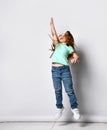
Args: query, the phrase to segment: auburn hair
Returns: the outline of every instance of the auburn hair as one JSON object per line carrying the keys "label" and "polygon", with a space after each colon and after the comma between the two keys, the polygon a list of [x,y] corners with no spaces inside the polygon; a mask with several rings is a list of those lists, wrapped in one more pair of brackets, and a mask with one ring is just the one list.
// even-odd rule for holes
{"label": "auburn hair", "polygon": [[[76,52],[75,45],[74,37],[73,36],[70,31],[66,31],[65,34],[66,38],[66,42],[67,46],[72,46],[75,52]],[[70,55],[69,53],[67,59],[71,58],[72,56],[72,52]]]}

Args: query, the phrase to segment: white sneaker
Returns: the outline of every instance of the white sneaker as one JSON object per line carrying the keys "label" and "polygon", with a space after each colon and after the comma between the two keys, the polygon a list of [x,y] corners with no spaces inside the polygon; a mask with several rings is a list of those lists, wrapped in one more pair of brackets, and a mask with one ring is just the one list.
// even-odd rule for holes
{"label": "white sneaker", "polygon": [[74,119],[79,120],[80,118],[80,116],[79,109],[77,108],[73,109],[71,109],[71,110],[73,114]]}
{"label": "white sneaker", "polygon": [[62,113],[64,109],[64,107],[62,108],[57,108],[57,111],[55,116],[55,120],[58,120],[62,115]]}

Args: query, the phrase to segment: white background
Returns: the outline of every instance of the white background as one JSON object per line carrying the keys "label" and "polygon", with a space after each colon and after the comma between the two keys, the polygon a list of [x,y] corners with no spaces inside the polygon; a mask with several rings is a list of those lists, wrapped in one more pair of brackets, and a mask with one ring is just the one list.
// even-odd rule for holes
{"label": "white background", "polygon": [[[74,37],[78,50],[81,59],[80,62],[75,65],[72,65],[71,68],[73,78],[74,86],[78,100],[81,114],[84,115],[84,120],[93,121],[107,121],[107,58],[106,59],[107,51],[107,14],[106,16],[107,9],[106,7],[107,1],[105,0],[45,0],[0,0],[0,121],[18,121],[22,121],[26,120],[30,121],[34,120],[35,121],[40,120],[44,121],[47,120],[51,120],[55,113],[55,98],[53,86],[51,76],[51,60],[49,57],[51,53],[49,50],[51,45],[51,41],[48,35],[50,32],[50,17],[53,16],[58,34],[70,30]],[[69,101],[65,91],[63,91],[65,112],[61,120],[72,120],[72,114],[71,114]]]}

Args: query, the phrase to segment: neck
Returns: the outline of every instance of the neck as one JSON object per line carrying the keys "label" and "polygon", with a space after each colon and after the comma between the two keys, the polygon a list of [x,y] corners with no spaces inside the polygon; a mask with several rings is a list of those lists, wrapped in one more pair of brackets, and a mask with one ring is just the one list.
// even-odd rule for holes
{"label": "neck", "polygon": [[64,42],[61,43],[66,45],[66,43]]}

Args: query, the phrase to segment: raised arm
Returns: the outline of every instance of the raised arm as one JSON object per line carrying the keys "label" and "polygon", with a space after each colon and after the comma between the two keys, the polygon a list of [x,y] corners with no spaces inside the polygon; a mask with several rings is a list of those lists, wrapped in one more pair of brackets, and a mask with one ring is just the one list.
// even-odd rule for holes
{"label": "raised arm", "polygon": [[51,33],[53,37],[53,44],[55,44],[59,42],[58,36],[54,25],[53,18],[51,18],[50,25],[51,29]]}

